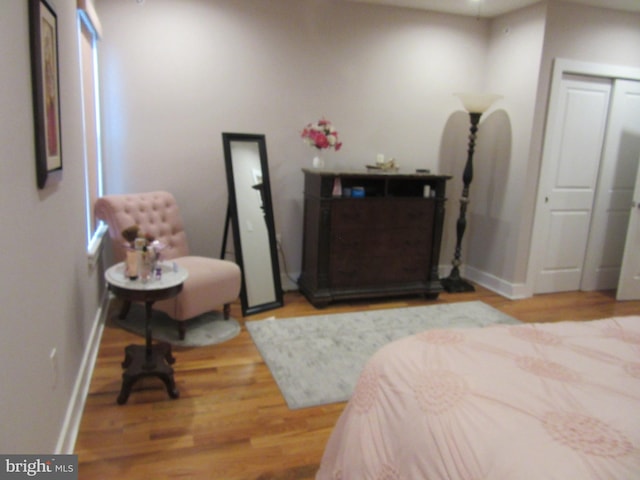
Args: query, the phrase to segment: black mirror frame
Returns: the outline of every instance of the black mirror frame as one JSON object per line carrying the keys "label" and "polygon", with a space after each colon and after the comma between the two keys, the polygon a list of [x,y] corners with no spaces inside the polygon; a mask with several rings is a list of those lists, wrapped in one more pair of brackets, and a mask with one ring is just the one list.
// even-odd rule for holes
{"label": "black mirror frame", "polygon": [[[270,185],[266,139],[264,134],[233,133],[223,132],[222,135],[229,200],[228,205],[232,228],[236,263],[240,266],[242,273],[241,301],[243,316],[251,315],[256,313],[281,307],[284,305],[276,243],[275,224],[272,206],[272,199]],[[261,191],[268,236],[275,301],[256,305],[249,305],[245,277],[237,205],[237,194],[234,182],[233,160],[231,149],[231,142],[257,142],[259,152],[263,187]]]}

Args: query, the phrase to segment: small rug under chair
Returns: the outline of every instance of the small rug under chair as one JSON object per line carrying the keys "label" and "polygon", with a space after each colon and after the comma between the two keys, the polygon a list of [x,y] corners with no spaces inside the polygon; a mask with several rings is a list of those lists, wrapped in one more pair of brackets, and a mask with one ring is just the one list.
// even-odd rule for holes
{"label": "small rug under chair", "polygon": [[[181,347],[196,347],[212,345],[227,341],[237,336],[241,332],[241,327],[237,320],[231,318],[224,320],[222,312],[209,312],[193,318],[186,321],[186,333],[184,341],[179,339],[178,322],[163,312],[154,310],[152,314],[151,323],[152,336],[155,341],[167,342],[174,346]],[[119,327],[144,337],[145,333],[145,309],[143,304],[133,303],[127,317],[123,319],[118,318],[118,312],[119,305],[110,312],[112,321]]]}
{"label": "small rug under chair", "polygon": [[473,301],[426,306],[388,309],[341,314],[334,314],[280,319],[272,318],[244,323],[247,328],[279,387],[289,407],[295,409],[345,401],[349,399],[364,365],[370,356],[388,342],[432,328],[460,328],[483,327],[496,324],[519,324],[517,320],[480,301]]}

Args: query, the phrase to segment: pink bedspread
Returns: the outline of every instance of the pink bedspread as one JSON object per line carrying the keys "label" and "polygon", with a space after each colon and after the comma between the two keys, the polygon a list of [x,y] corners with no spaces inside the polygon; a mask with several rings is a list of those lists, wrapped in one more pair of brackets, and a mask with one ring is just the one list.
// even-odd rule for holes
{"label": "pink bedspread", "polygon": [[325,451],[316,479],[383,480],[401,479],[410,480],[526,480],[640,479],[640,315],[585,322],[568,322],[468,329],[430,330],[389,344],[376,353],[365,366],[353,395],[334,430]]}

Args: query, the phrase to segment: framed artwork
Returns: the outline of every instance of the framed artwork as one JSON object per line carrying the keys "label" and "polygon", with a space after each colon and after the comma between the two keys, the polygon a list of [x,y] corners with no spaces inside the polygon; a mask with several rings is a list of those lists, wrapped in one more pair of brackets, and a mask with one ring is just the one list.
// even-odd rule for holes
{"label": "framed artwork", "polygon": [[62,155],[60,113],[58,52],[58,33],[57,16],[55,12],[46,0],[29,0],[30,41],[35,139],[36,176],[38,188],[44,188],[49,172],[62,169]]}

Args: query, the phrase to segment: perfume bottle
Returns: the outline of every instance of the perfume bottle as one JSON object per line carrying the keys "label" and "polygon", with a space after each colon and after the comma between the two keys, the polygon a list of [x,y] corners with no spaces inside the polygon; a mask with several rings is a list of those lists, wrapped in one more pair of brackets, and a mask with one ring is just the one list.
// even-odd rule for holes
{"label": "perfume bottle", "polygon": [[137,280],[139,272],[138,271],[138,253],[136,250],[128,248],[126,252],[126,260],[125,264],[126,270],[126,276],[131,280]]}

